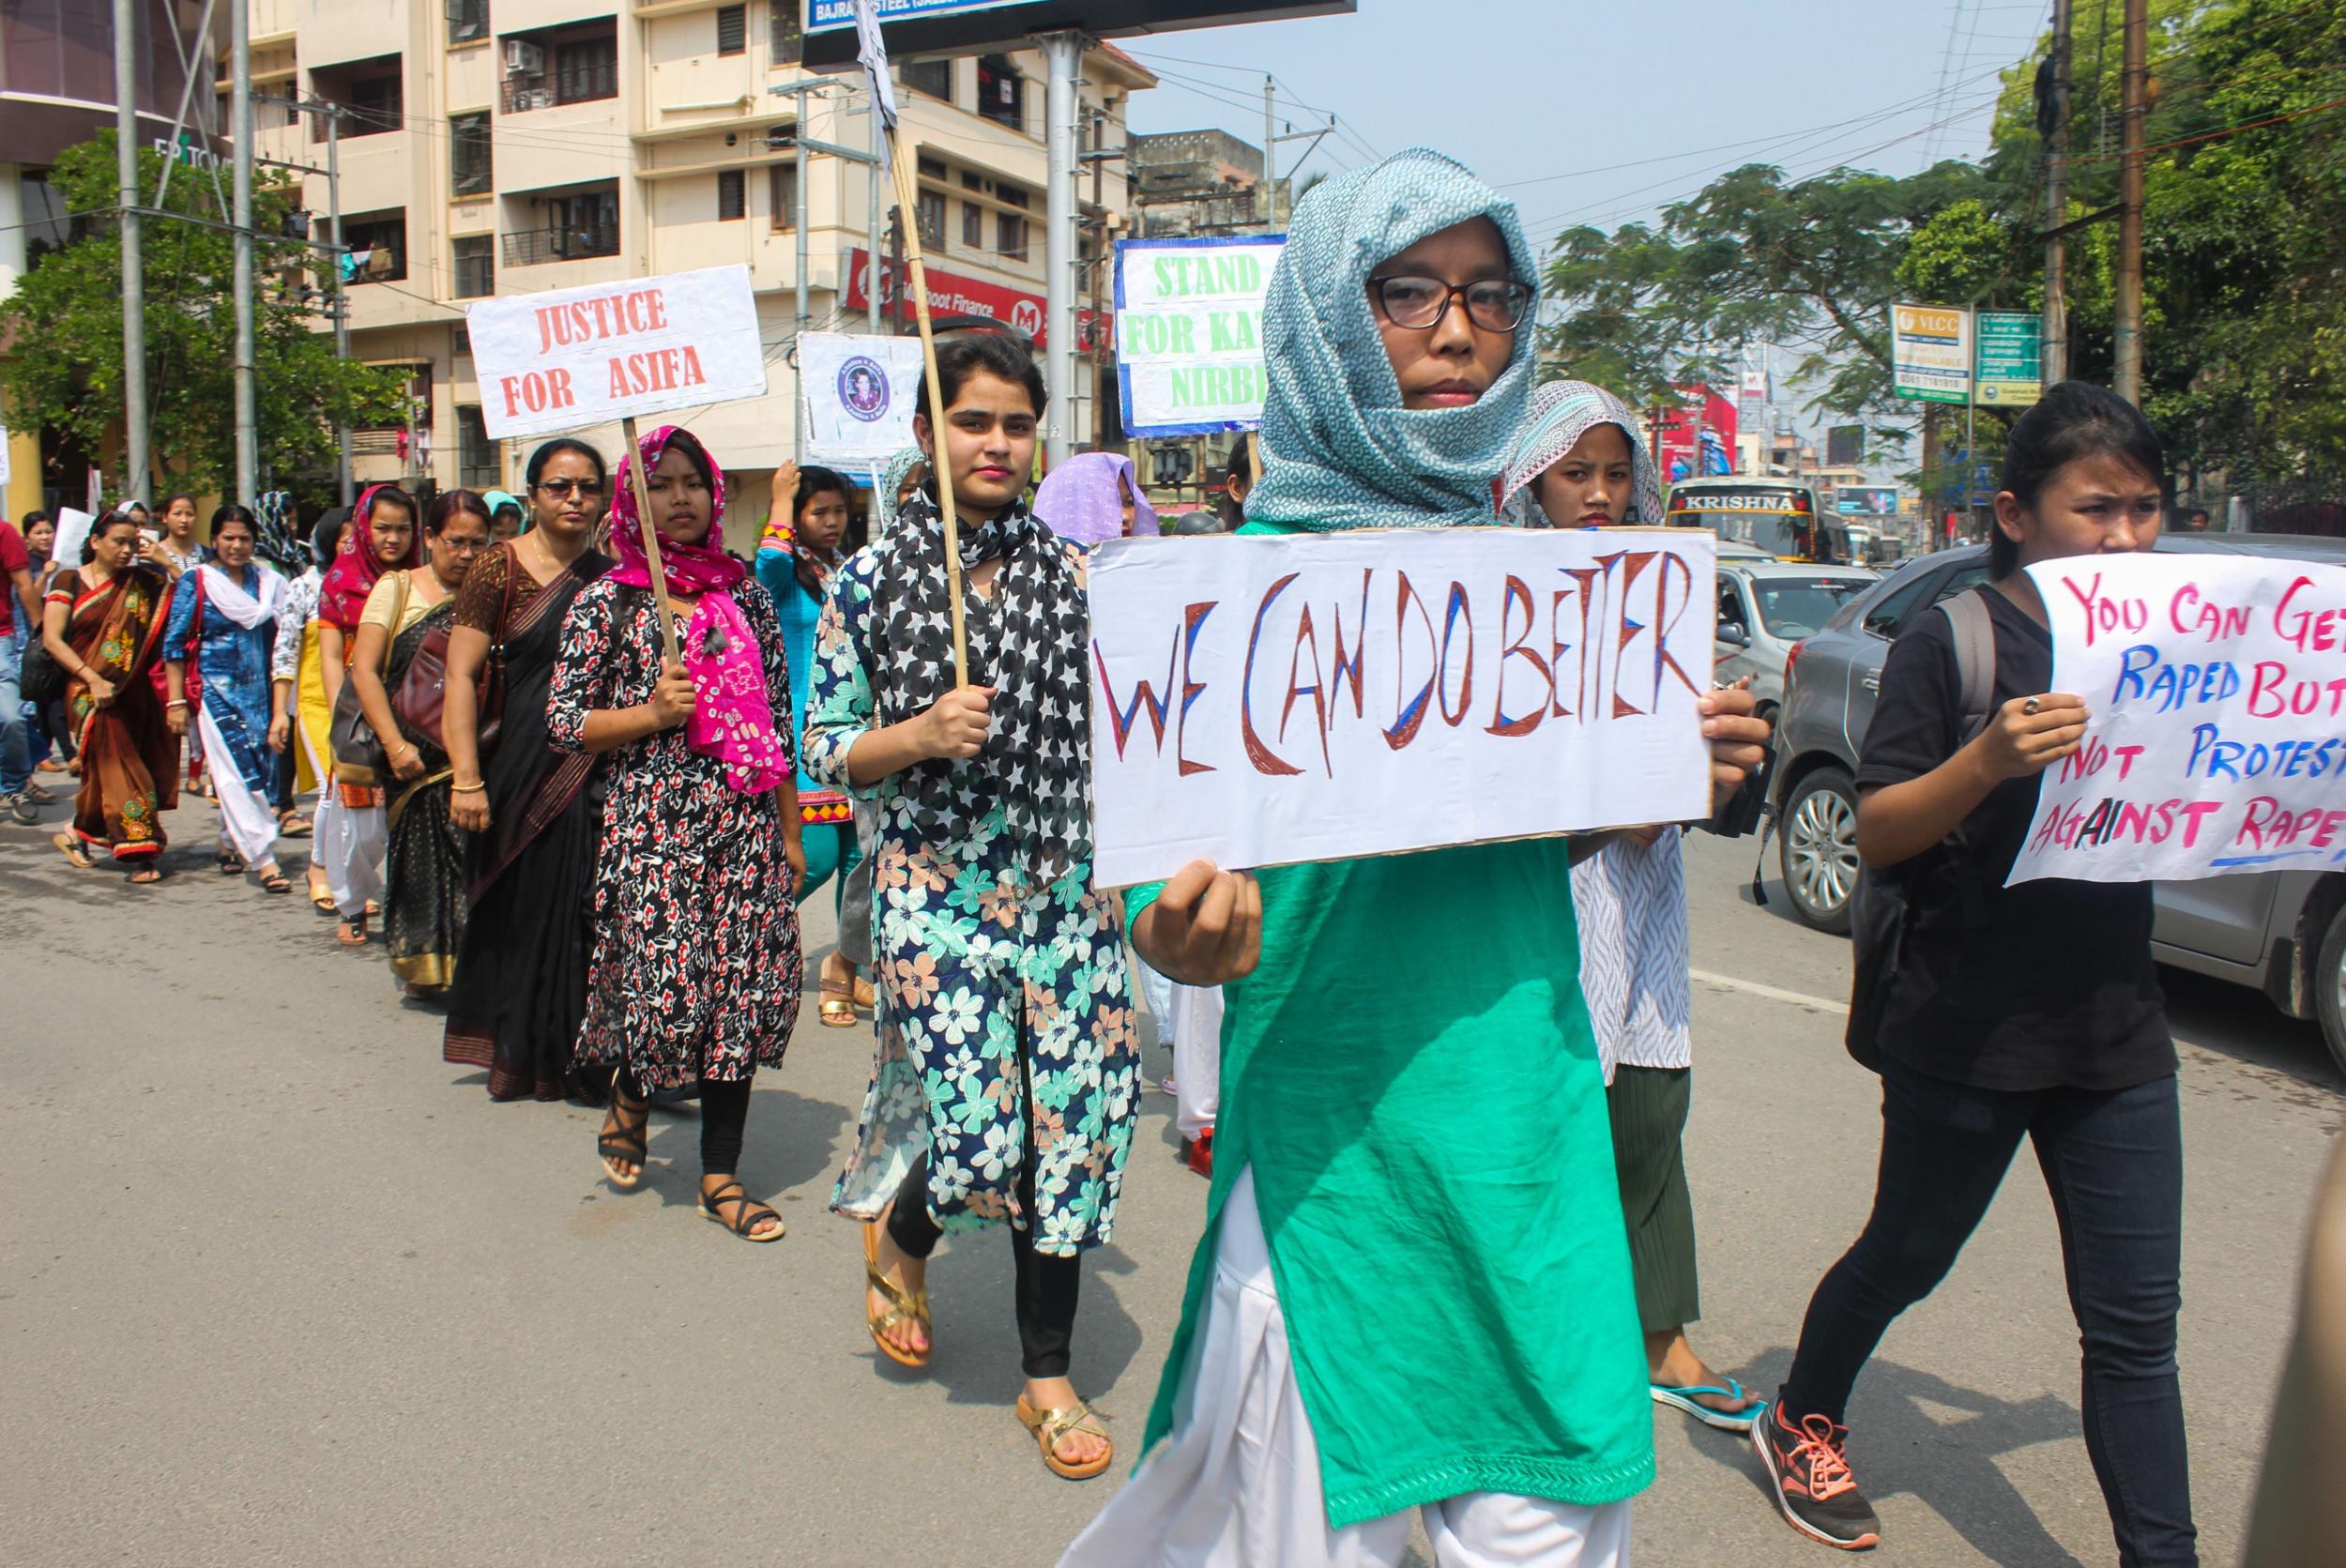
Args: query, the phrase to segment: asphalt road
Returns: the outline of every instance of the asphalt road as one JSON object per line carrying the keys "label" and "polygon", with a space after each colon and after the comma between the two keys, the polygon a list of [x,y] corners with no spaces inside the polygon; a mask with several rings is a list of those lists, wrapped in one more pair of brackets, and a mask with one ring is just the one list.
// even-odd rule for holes
{"label": "asphalt road", "polygon": [[[379,953],[345,954],[298,898],[269,900],[208,870],[209,807],[177,812],[172,880],[149,890],[71,870],[35,830],[0,828],[0,1349],[2,1562],[33,1564],[529,1563],[1048,1564],[1123,1477],[1074,1485],[1047,1476],[1008,1408],[1018,1388],[1007,1244],[998,1232],[945,1247],[932,1274],[940,1348],[924,1377],[878,1361],[862,1331],[857,1234],[824,1208],[868,1074],[868,1032],[819,1028],[810,1001],[787,1067],[758,1080],[744,1172],[792,1226],[779,1245],[743,1244],[694,1215],[695,1132],[691,1112],[656,1117],[647,1186],[620,1195],[597,1180],[594,1113],[561,1105],[491,1104],[478,1076],[441,1064],[437,1016],[396,998]],[[1694,846],[1699,1071],[1688,1154],[1704,1250],[1702,1348],[1717,1365],[1772,1389],[1816,1278],[1853,1236],[1867,1206],[1876,1144],[1875,1083],[1839,1047],[1847,947],[1747,901],[1749,844]],[[1852,1406],[1856,1465],[1886,1520],[1882,1564],[2102,1564],[2114,1557],[2079,1431],[2076,1353],[2048,1201],[2025,1156],[1947,1286],[1894,1328]],[[2311,1027],[2277,1019],[2255,995],[2172,976],[2189,1153],[2183,1356],[2199,1516],[2209,1563],[2235,1560],[2288,1318],[2308,1196],[2346,1099]],[[1114,1245],[1089,1263],[1074,1373],[1130,1451],[1156,1385],[1206,1188],[1175,1164],[1168,1100],[1152,1092]],[[1660,1480],[1636,1506],[1640,1563],[1814,1564],[1826,1558],[1774,1518],[1739,1440],[1660,1415]],[[829,914],[810,920],[810,950],[828,943]]]}

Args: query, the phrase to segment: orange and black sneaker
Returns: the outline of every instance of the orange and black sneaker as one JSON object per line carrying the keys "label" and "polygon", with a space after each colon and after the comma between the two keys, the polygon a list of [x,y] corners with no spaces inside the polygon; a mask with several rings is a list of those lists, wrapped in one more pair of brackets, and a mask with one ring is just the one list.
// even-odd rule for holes
{"label": "orange and black sneaker", "polygon": [[1851,1551],[1872,1548],[1879,1542],[1879,1519],[1859,1491],[1846,1457],[1847,1428],[1821,1415],[1809,1415],[1792,1423],[1783,1410],[1780,1388],[1777,1400],[1751,1428],[1754,1444],[1771,1482],[1771,1490],[1784,1517],[1797,1531],[1834,1547]]}

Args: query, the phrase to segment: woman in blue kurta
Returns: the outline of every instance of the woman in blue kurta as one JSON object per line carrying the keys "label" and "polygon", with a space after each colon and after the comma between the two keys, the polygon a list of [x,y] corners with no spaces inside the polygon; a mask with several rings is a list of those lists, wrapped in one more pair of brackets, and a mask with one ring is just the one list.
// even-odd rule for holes
{"label": "woman in blue kurta", "polygon": [[215,786],[221,814],[219,870],[233,876],[253,867],[266,892],[284,893],[289,887],[273,856],[279,822],[270,801],[276,754],[288,743],[283,692],[271,684],[276,622],[288,587],[281,574],[252,559],[259,525],[250,510],[231,503],[217,510],[212,520],[212,558],[188,571],[174,589],[164,635],[168,689],[167,720],[175,735],[195,730]]}
{"label": "woman in blue kurta", "polygon": [[[862,527],[851,517],[849,481],[830,468],[784,463],[771,480],[771,505],[756,557],[756,576],[776,605],[791,684],[794,714],[807,714],[817,622],[831,576],[864,543]],[[797,795],[807,869],[797,897],[800,906],[828,881],[833,885],[834,911],[842,906],[847,875],[861,860],[846,793],[816,782],[805,770],[802,747],[793,741],[800,758]],[[827,1028],[853,1027],[858,1004],[870,1006],[875,998],[847,955],[836,947],[821,966],[819,1018]]]}
{"label": "woman in blue kurta", "polygon": [[1050,1469],[1072,1479],[1100,1474],[1112,1457],[1106,1433],[1067,1380],[1082,1252],[1109,1241],[1135,1119],[1138,1050],[1120,921],[1112,897],[1093,889],[1088,799],[1087,623],[1078,559],[1022,505],[1044,390],[1028,353],[991,335],[946,344],[934,368],[944,429],[914,417],[941,481],[953,485],[965,580],[968,686],[957,689],[942,529],[932,487],[909,500],[885,536],[841,568],[819,626],[805,748],[814,777],[878,801],[875,889],[880,1009],[877,1067],[833,1208],[866,1224],[867,1322],[878,1349],[904,1365],[925,1365],[929,1350],[924,1264],[939,1235],[1007,1221],[1012,1229],[1025,1388],[1016,1406]]}

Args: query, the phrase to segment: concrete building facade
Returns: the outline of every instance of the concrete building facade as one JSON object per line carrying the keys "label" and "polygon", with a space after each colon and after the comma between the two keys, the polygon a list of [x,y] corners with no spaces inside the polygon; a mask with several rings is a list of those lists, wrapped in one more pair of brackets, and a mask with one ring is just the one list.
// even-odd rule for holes
{"label": "concrete building facade", "polygon": [[[751,269],[769,369],[769,396],[688,414],[729,472],[729,513],[763,518],[763,473],[792,453],[797,388],[792,367],[801,203],[793,137],[868,149],[872,127],[858,77],[811,74],[800,66],[799,0],[250,0],[258,157],[324,169],[328,115],[308,104],[336,108],[343,241],[358,252],[346,289],[353,356],[409,370],[412,419],[354,438],[356,478],[516,489],[526,444],[487,439],[463,313],[471,300],[739,262]],[[899,66],[898,106],[919,162],[919,212],[932,284],[1039,331],[1044,278],[1046,159],[1042,55],[1020,53]],[[869,283],[871,170],[848,160],[810,152],[803,198],[811,330],[864,331]],[[1156,80],[1122,52],[1103,45],[1087,53],[1080,94],[1088,149],[1121,149],[1128,96]],[[1109,157],[1087,166],[1077,186],[1090,217],[1085,256],[1130,206],[1122,160]],[[291,183],[324,238],[330,194],[321,173],[263,169]],[[1095,419],[1087,357],[1078,387],[1050,388],[1084,441]],[[581,433],[616,457],[620,436],[608,425]],[[894,192],[881,182],[882,251]],[[800,97],[776,91],[811,83],[821,89]],[[882,297],[899,303],[883,262]]]}

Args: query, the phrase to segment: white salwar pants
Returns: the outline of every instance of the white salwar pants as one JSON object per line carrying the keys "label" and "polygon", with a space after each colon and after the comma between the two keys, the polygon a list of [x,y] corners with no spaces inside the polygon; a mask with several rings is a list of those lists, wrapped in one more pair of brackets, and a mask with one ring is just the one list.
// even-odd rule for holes
{"label": "white salwar pants", "polygon": [[367,900],[380,896],[384,887],[381,865],[388,847],[388,828],[384,807],[353,808],[342,802],[336,784],[329,778],[321,791],[313,823],[313,850],[326,873],[328,891],[343,920],[357,920],[363,912]]}
{"label": "white salwar pants", "polygon": [[250,789],[236,767],[210,711],[199,704],[196,708],[199,738],[206,757],[221,816],[219,838],[221,848],[234,853],[255,870],[272,863],[279,825],[266,792]]}
{"label": "white salwar pants", "polygon": [[[1224,1208],[1208,1313],[1193,1342],[1173,1432],[1067,1551],[1059,1568],[1364,1568],[1399,1563],[1409,1552],[1412,1514],[1404,1511],[1335,1530],[1328,1528],[1317,1449],[1291,1360],[1249,1170],[1241,1173]],[[1594,1507],[1484,1491],[1443,1499],[1417,1510],[1441,1568],[1626,1568],[1631,1510],[1627,1500]]]}
{"label": "white salwar pants", "polygon": [[1169,1042],[1173,1055],[1177,1102],[1177,1126],[1183,1138],[1193,1138],[1213,1126],[1218,1109],[1221,1034],[1224,1008],[1221,989],[1181,985],[1149,967],[1135,951],[1132,965],[1162,1038]]}

